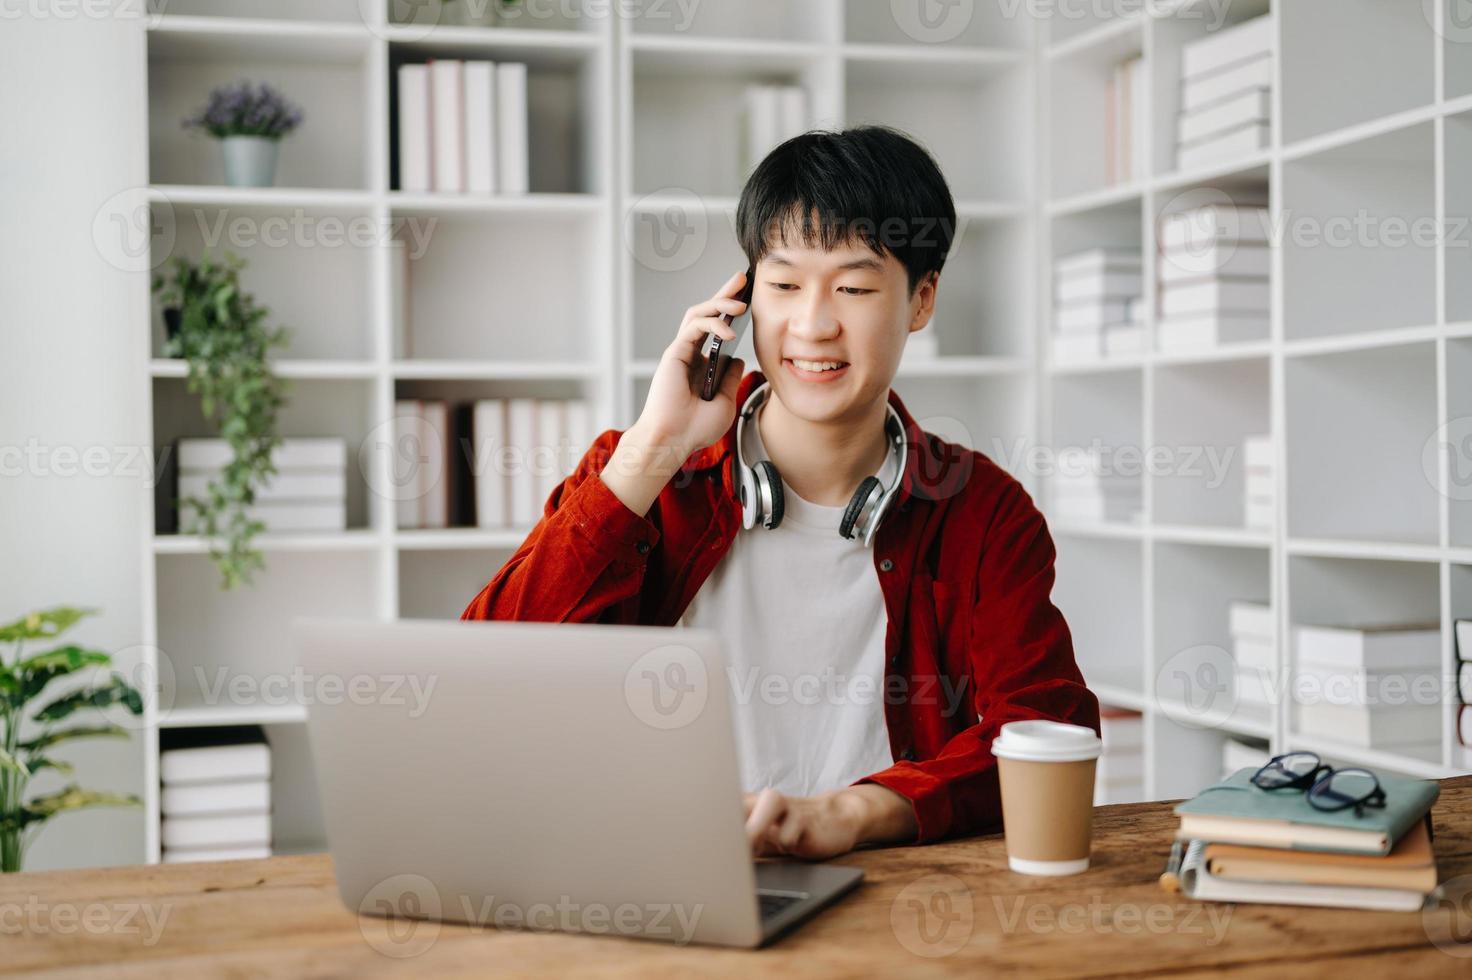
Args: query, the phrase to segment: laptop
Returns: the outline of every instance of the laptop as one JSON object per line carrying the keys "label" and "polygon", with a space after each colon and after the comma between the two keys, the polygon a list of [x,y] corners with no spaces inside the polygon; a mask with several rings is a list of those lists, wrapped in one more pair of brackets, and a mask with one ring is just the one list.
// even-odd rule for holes
{"label": "laptop", "polygon": [[291,625],[291,642],[308,684],[309,739],[341,898],[349,909],[367,914],[466,922],[484,926],[595,932],[687,943],[758,947],[799,924],[861,882],[860,868],[752,858],[746,836],[725,664],[718,635],[708,630],[581,624],[297,618]]}

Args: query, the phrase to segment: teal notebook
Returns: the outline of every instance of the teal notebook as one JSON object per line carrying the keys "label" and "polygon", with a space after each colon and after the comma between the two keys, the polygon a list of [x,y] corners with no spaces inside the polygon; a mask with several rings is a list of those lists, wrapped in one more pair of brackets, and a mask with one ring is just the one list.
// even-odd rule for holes
{"label": "teal notebook", "polygon": [[1439,785],[1432,781],[1375,773],[1387,797],[1385,808],[1365,808],[1359,817],[1352,808],[1335,812],[1319,811],[1310,805],[1303,790],[1264,790],[1250,783],[1255,768],[1244,768],[1175,808],[1182,821],[1177,839],[1344,853],[1388,854],[1396,841],[1428,812],[1439,793]]}

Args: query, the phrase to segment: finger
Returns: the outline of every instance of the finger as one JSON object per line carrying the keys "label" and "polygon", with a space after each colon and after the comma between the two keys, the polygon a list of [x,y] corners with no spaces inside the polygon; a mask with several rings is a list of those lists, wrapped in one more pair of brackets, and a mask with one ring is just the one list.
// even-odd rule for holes
{"label": "finger", "polygon": [[773,788],[765,788],[759,795],[751,813],[746,820],[746,830],[749,842],[754,846],[766,833],[771,824],[780,818],[786,807],[786,799]]}
{"label": "finger", "polygon": [[703,355],[702,349],[708,334],[713,333],[727,342],[735,341],[735,330],[717,318],[693,319],[683,327],[677,337],[666,350],[666,355],[672,357],[688,366],[693,364],[698,355]]}
{"label": "finger", "polygon": [[795,813],[789,813],[787,818],[775,830],[776,843],[784,853],[796,853],[805,830],[804,822]]}
{"label": "finger", "polygon": [[741,269],[730,277],[720,289],[715,293],[713,298],[726,297],[733,297],[739,294],[745,284],[746,269]]}

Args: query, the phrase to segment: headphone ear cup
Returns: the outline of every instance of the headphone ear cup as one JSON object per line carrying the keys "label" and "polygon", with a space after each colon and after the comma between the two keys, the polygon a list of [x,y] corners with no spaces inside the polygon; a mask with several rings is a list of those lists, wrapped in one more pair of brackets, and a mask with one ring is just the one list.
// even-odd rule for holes
{"label": "headphone ear cup", "polygon": [[784,515],[784,501],[782,483],[775,465],[769,460],[762,459],[756,462],[753,467],[758,484],[758,489],[766,489],[771,501],[771,512],[764,523],[765,528],[774,529],[780,525]]}
{"label": "headphone ear cup", "polygon": [[863,480],[848,504],[841,520],[839,529],[842,536],[846,539],[851,539],[855,537],[855,525],[869,500],[873,495],[882,490],[882,483],[877,477],[870,475]]}

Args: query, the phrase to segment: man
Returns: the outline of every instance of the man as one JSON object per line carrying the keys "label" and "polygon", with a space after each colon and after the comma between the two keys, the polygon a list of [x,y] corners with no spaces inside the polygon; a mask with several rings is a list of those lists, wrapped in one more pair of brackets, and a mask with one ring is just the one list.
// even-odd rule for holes
{"label": "man", "polygon": [[1076,667],[1069,629],[1050,599],[1055,551],[1043,519],[1020,484],[983,455],[920,431],[891,387],[907,337],[929,323],[956,219],[950,191],[937,165],[923,149],[893,129],[865,127],[797,136],[775,149],[750,176],[737,208],[737,236],[756,273],[750,308],[758,373],[733,360],[713,401],[695,394],[707,332],[735,341],[721,314],[740,315],[745,273],[737,273],[710,299],[691,308],[656,368],[642,413],[630,429],[605,431],[545,505],[544,515],[522,546],[464,611],[463,618],[688,626],[718,631],[729,659],[749,834],[754,852],[824,859],[865,844],[931,841],[996,827],[1002,818],[992,740],[1006,721],[1045,717],[1099,728],[1098,704]]}

